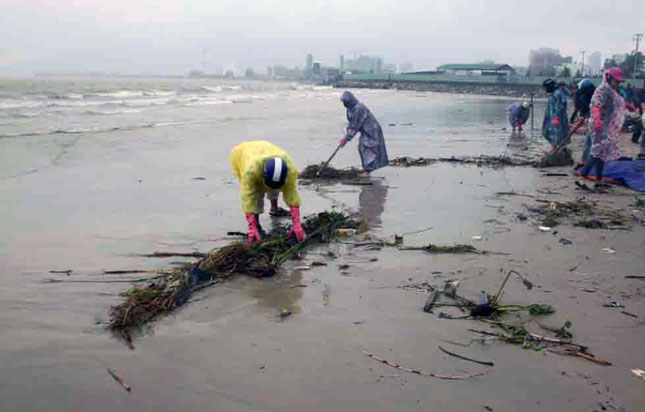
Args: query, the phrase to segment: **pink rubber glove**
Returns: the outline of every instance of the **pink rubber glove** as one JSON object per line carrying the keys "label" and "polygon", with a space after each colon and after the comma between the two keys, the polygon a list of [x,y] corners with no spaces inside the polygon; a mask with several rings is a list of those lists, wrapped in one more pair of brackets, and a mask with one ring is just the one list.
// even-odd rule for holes
{"label": "pink rubber glove", "polygon": [[345,139],[344,137],[340,139],[338,143],[339,145],[339,146],[343,147],[345,146],[347,142],[346,137]]}
{"label": "pink rubber glove", "polygon": [[557,127],[561,126],[560,125],[560,121],[558,117],[555,117],[552,122],[553,125]]}
{"label": "pink rubber glove", "polygon": [[289,237],[293,234],[296,238],[298,242],[302,242],[305,238],[306,234],[304,230],[300,221],[300,214],[298,206],[293,206],[290,208],[292,221],[292,225],[287,237]]}
{"label": "pink rubber glove", "polygon": [[258,229],[258,225],[257,216],[254,214],[246,214],[245,216],[248,223],[247,243],[252,244],[254,241],[261,242],[261,237]]}
{"label": "pink rubber glove", "polygon": [[591,111],[594,117],[594,127],[597,133],[601,133],[603,126],[603,124],[601,116],[601,112],[600,107],[596,106],[593,106]]}

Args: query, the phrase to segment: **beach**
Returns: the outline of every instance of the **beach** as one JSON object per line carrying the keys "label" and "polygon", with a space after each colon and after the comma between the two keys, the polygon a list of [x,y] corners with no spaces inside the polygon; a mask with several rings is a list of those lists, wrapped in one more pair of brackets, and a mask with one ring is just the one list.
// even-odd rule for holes
{"label": "beach", "polygon": [[[304,262],[323,261],[328,265],[302,269],[303,262],[289,262],[274,278],[258,279],[240,276],[197,293],[190,303],[155,323],[128,348],[104,329],[112,306],[120,303],[134,276],[104,275],[105,270],[164,269],[185,258],[149,259],[137,255],[157,251],[203,252],[235,241],[226,232],[247,230],[229,160],[230,149],[240,141],[262,139],[283,146],[300,168],[326,160],[342,135],[346,117],[338,89],[276,82],[226,82],[204,79],[68,79],[0,79],[0,263],[0,327],[2,331],[0,390],[6,411],[76,410],[119,411],[357,411],[447,411],[640,410],[645,403],[643,382],[629,370],[645,367],[642,281],[625,275],[643,275],[644,241],[641,209],[634,204],[637,193],[617,186],[604,194],[575,191],[571,168],[490,168],[439,163],[425,167],[387,167],[372,174],[371,185],[301,185],[303,216],[333,208],[355,212],[367,222],[370,236],[389,239],[402,234],[406,245],[466,243],[495,254],[441,255],[387,248],[368,250],[344,241],[310,249]],[[409,91],[358,89],[355,95],[369,106],[383,127],[390,157],[535,156],[547,147],[539,132],[545,101],[536,100],[535,131],[528,124],[526,141],[511,141],[506,109],[516,100],[500,97]],[[570,320],[574,337],[614,365],[607,368],[579,358],[526,349],[500,342],[459,347],[442,341],[468,342],[472,337],[467,328],[484,328],[474,320],[447,320],[421,310],[428,295],[401,286],[459,280],[461,293],[474,297],[484,290],[493,292],[512,268],[536,285],[528,292],[517,279],[509,281],[504,298],[509,304],[529,301],[551,304],[557,312],[539,321],[557,327]],[[633,218],[624,230],[586,229],[564,222],[543,233],[528,209],[543,201],[570,201],[582,197]],[[486,372],[482,377],[453,381],[418,376],[375,361],[364,350],[402,365],[447,374]],[[354,141],[332,161],[336,168],[360,164]],[[495,363],[491,369],[444,355],[437,345]],[[114,370],[133,389],[126,393],[104,369]],[[639,149],[624,135],[623,155],[635,157]],[[573,135],[574,159],[579,159],[584,135]],[[602,305],[619,300],[633,317]],[[293,314],[283,319],[277,313],[287,307]]]}

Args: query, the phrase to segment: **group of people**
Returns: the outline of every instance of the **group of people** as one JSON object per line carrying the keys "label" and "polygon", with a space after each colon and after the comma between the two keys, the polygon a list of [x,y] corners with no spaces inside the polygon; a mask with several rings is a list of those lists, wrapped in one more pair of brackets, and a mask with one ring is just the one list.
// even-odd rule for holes
{"label": "group of people", "polygon": [[[582,189],[589,189],[585,181],[591,172],[595,172],[596,185],[602,185],[603,170],[606,162],[618,160],[621,156],[621,132],[624,126],[631,126],[633,130],[632,142],[639,143],[645,123],[645,86],[638,90],[629,85],[625,88],[620,86],[624,81],[620,67],[612,67],[604,71],[601,85],[597,87],[588,79],[584,79],[577,84],[573,93],[574,111],[570,119],[568,118],[567,105],[570,94],[565,82],[557,82],[550,78],[543,81],[543,87],[547,94],[548,98],[543,121],[542,135],[550,144],[549,154],[557,153],[570,143],[571,135],[584,124],[588,123],[584,149],[581,162],[577,167],[578,179],[575,184]],[[513,129],[521,131],[528,118],[529,106],[528,102],[517,102],[509,108],[509,120]],[[645,159],[645,136],[641,141],[641,152],[638,159]]]}
{"label": "group of people", "polygon": [[[270,212],[272,216],[291,216],[292,224],[286,237],[295,237],[299,243],[307,237],[300,219],[300,209],[301,201],[298,189],[298,174],[293,160],[283,149],[267,141],[248,141],[233,147],[230,157],[232,171],[240,183],[242,208],[248,224],[247,243],[260,242],[264,233],[260,223],[259,215],[264,212],[264,197],[268,198],[271,205]],[[370,110],[350,92],[345,91],[340,99],[346,109],[348,124],[344,135],[337,144],[342,148],[360,132],[358,150],[362,164],[362,173],[367,174],[389,164],[382,128]],[[290,209],[289,211],[279,208],[278,202],[279,192],[282,192],[284,201]]]}
{"label": "group of people", "polygon": [[[641,90],[619,87],[623,81],[621,69],[615,66],[604,71],[601,85],[597,87],[588,79],[581,80],[573,95],[575,110],[569,120],[567,109],[569,91],[566,84],[549,78],[542,83],[548,97],[541,134],[550,144],[550,153],[556,153],[568,145],[572,134],[586,122],[587,132],[581,167],[577,171],[579,178],[575,184],[582,189],[588,189],[585,180],[594,170],[597,184],[601,184],[605,163],[619,159],[621,154],[620,143],[621,132],[627,118],[634,131],[632,141],[636,142],[640,139],[645,121],[645,87]],[[293,160],[282,148],[265,141],[248,141],[233,147],[230,157],[233,173],[241,184],[242,208],[248,223],[247,242],[252,243],[261,240],[264,233],[260,224],[259,216],[264,210],[264,197],[268,198],[271,204],[270,215],[275,216],[291,216],[292,224],[287,236],[302,242],[306,236],[300,220],[300,197],[298,189],[298,174]],[[358,148],[364,175],[389,164],[382,128],[370,110],[350,92],[346,90],[339,99],[345,107],[348,124],[344,135],[337,144],[342,148],[360,132]],[[509,108],[509,121],[515,133],[522,134],[522,128],[529,118],[530,104],[525,101],[516,103]],[[278,198],[280,191],[290,210],[286,211],[278,206]],[[645,158],[645,150],[641,150],[640,158]],[[645,136],[641,147],[645,148]]]}

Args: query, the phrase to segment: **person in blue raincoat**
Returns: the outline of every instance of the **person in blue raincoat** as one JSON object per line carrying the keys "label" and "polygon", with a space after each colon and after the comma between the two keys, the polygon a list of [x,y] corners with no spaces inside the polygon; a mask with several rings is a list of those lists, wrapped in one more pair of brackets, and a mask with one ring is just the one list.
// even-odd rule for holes
{"label": "person in blue raincoat", "polygon": [[545,111],[542,129],[542,135],[551,145],[550,153],[554,153],[569,143],[567,107],[568,92],[562,87],[558,87],[553,79],[549,78],[543,82],[543,87],[548,95],[548,99],[547,106]]}
{"label": "person in blue raincoat", "polygon": [[530,112],[530,104],[526,101],[521,102],[517,102],[509,107],[509,122],[512,127],[512,132],[514,135],[516,128],[521,135],[523,125],[527,122]]}
{"label": "person in blue raincoat", "polygon": [[371,112],[364,104],[360,103],[354,95],[350,91],[345,91],[340,99],[346,109],[347,119],[349,123],[347,127],[345,136],[339,142],[340,147],[344,147],[347,142],[351,141],[356,134],[360,132],[360,137],[358,147],[358,151],[361,158],[362,166],[363,171],[368,174],[373,171],[389,165],[389,161],[385,144],[382,128]]}

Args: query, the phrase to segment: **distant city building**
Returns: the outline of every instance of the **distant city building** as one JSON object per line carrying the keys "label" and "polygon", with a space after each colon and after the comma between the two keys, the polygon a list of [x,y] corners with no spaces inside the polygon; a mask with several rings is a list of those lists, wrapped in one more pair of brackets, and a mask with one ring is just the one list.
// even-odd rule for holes
{"label": "distant city building", "polygon": [[272,78],[274,77],[273,72],[273,68],[271,66],[267,66],[266,69],[266,74],[268,78]]}
{"label": "distant city building", "polygon": [[340,73],[344,73],[345,71],[345,59],[344,55],[341,54],[340,57],[339,67]]}
{"label": "distant city building", "polygon": [[311,71],[308,70],[308,73],[311,73],[315,75],[321,75],[321,63],[319,62],[313,62]]}
{"label": "distant city building", "polygon": [[438,71],[456,75],[506,75],[515,74],[515,70],[510,66],[506,64],[445,64],[437,68]]}
{"label": "distant city building", "polygon": [[548,48],[541,48],[536,50],[531,50],[529,54],[529,66],[527,70],[527,75],[540,76],[556,76],[556,66],[564,64],[572,63],[572,57],[564,57],[560,55],[559,50]]}
{"label": "distant city building", "polygon": [[382,73],[387,74],[393,74],[397,73],[397,65],[392,63],[387,63],[389,64],[383,64],[382,69]]}
{"label": "distant city building", "polygon": [[355,59],[347,60],[345,63],[345,70],[354,73],[381,73],[383,68],[383,59],[379,57],[374,57],[365,55],[361,55]]}
{"label": "distant city building", "polygon": [[303,71],[297,68],[289,68],[279,65],[275,65],[277,66],[273,66],[273,77],[277,79],[290,79],[294,80],[303,77]]}
{"label": "distant city building", "polygon": [[398,69],[399,72],[402,73],[409,73],[414,71],[414,64],[409,62],[407,62],[405,63],[399,64]]}
{"label": "distant city building", "polygon": [[600,52],[595,52],[589,55],[587,64],[585,67],[585,72],[592,76],[597,76],[601,74],[602,64],[602,56]]}
{"label": "distant city building", "polygon": [[254,77],[254,70],[251,68],[247,68],[245,71],[244,77],[246,78],[250,78]]}

